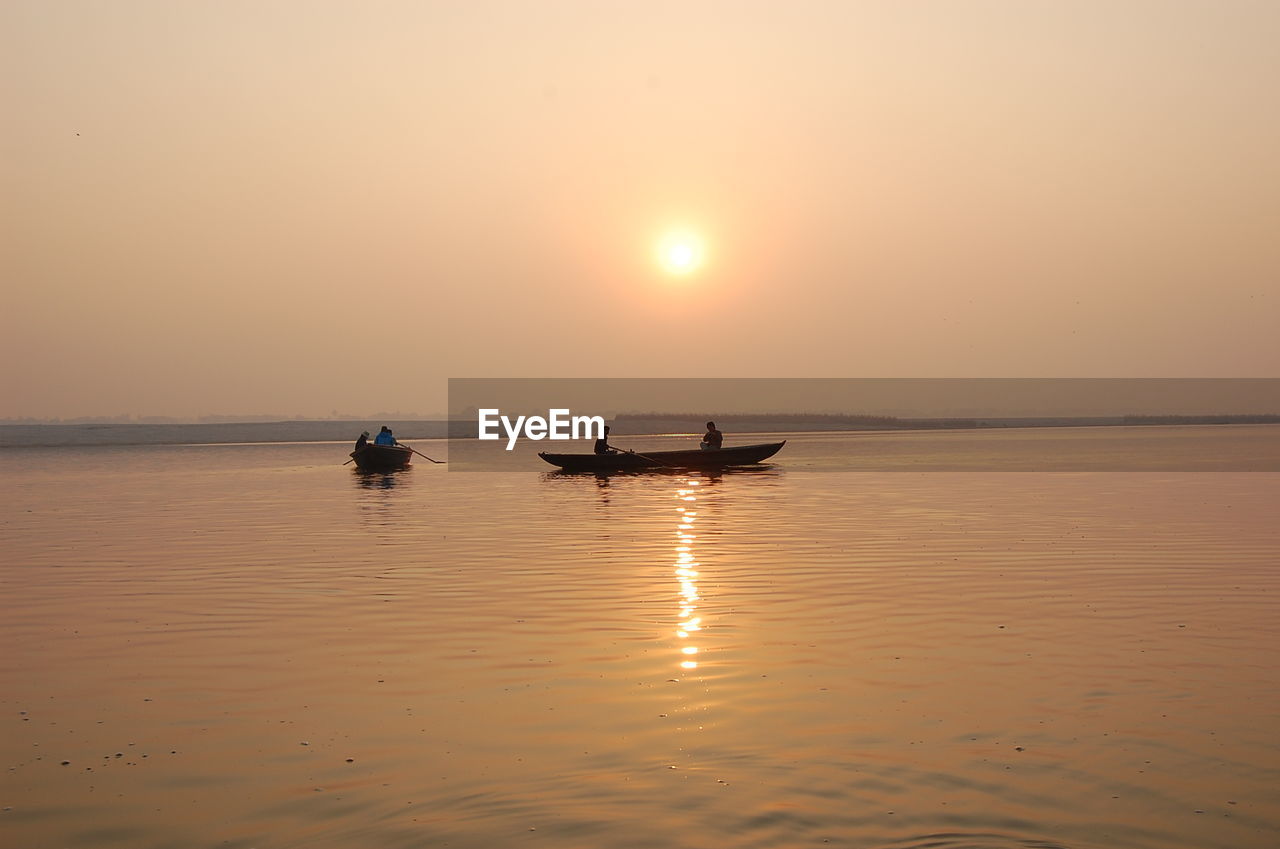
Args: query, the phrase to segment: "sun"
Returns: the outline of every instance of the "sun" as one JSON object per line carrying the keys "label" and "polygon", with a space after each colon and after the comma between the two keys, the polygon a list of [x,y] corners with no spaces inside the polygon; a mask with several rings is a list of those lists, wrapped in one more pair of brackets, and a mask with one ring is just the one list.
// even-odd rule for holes
{"label": "sun", "polygon": [[674,275],[687,275],[698,269],[703,264],[705,251],[701,238],[696,234],[686,230],[673,230],[664,234],[658,242],[657,251],[658,262],[665,271]]}

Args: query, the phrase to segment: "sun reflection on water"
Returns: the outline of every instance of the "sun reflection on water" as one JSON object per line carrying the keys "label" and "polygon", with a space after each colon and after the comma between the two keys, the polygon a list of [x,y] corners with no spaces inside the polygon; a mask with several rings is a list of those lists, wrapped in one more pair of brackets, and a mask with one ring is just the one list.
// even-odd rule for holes
{"label": "sun reflection on water", "polygon": [[[700,599],[697,582],[699,574],[696,568],[698,564],[693,552],[696,536],[693,532],[698,513],[692,504],[696,506],[699,481],[687,478],[676,492],[676,497],[683,505],[675,507],[680,519],[677,523],[674,572],[679,583],[680,606],[678,627],[675,633],[679,640],[688,642],[701,628],[701,618],[697,613]],[[698,647],[692,643],[684,642],[679,650],[684,658],[680,664],[681,669],[691,670],[698,668],[698,661],[694,659],[698,652]]]}

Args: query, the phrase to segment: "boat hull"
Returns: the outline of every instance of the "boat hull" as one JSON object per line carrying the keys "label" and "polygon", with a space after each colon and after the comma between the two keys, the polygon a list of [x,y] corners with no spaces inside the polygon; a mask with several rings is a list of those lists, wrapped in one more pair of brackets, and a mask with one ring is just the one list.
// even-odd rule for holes
{"label": "boat hull", "polygon": [[412,452],[408,447],[367,444],[359,451],[351,453],[355,464],[361,471],[391,471],[407,467],[410,463]]}
{"label": "boat hull", "polygon": [[538,456],[550,464],[572,472],[603,472],[634,471],[669,468],[688,469],[714,469],[757,464],[774,455],[786,444],[781,442],[707,450],[663,451],[656,452],[603,454],[557,454],[542,452]]}

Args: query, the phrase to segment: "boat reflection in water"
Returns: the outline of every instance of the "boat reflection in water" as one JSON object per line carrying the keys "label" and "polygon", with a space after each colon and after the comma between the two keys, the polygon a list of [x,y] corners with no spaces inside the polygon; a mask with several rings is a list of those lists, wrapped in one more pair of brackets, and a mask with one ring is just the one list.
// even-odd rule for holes
{"label": "boat reflection in water", "polygon": [[413,476],[411,468],[382,472],[353,471],[352,478],[355,488],[354,504],[360,525],[388,542],[402,541],[405,537],[405,529],[412,526],[412,504],[411,500]]}
{"label": "boat reflection in water", "polygon": [[382,490],[391,489],[409,482],[412,469],[407,467],[402,469],[387,471],[366,471],[354,467],[352,471],[353,479],[358,489],[366,490]]}

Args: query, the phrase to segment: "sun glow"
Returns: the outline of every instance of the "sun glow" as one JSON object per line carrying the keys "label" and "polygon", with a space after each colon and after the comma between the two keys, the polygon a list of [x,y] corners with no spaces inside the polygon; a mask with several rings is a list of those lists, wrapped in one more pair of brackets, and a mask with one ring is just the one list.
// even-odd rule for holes
{"label": "sun glow", "polygon": [[657,249],[658,262],[665,271],[674,275],[686,275],[698,269],[703,263],[705,251],[702,240],[695,234],[689,231],[678,230],[666,233],[659,241]]}

